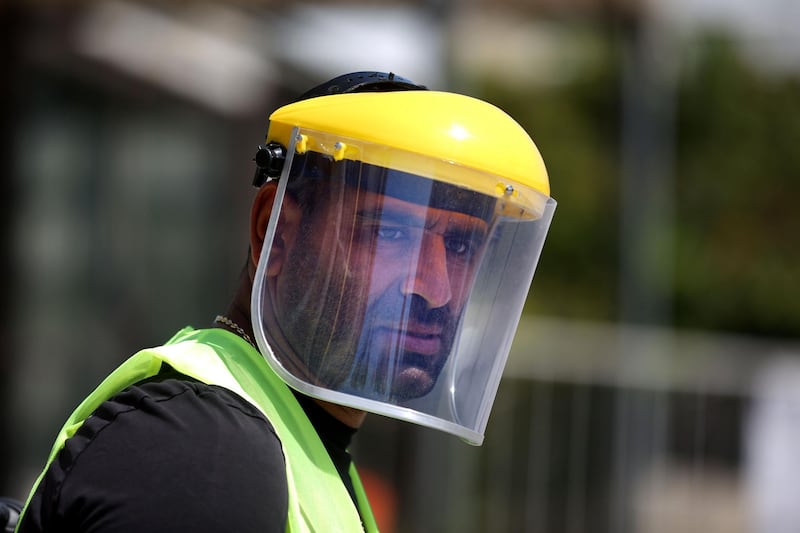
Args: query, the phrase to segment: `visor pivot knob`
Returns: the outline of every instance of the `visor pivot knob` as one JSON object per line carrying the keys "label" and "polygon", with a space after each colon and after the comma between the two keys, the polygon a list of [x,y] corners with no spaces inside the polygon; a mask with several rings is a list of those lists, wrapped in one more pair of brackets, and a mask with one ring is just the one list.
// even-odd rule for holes
{"label": "visor pivot knob", "polygon": [[286,150],[282,145],[276,142],[271,142],[265,145],[260,145],[254,158],[256,165],[255,174],[253,180],[253,185],[259,187],[268,181],[279,177],[286,158]]}
{"label": "visor pivot knob", "polygon": [[513,195],[515,190],[513,186],[514,185],[506,185],[505,189],[504,190],[505,195],[509,196]]}

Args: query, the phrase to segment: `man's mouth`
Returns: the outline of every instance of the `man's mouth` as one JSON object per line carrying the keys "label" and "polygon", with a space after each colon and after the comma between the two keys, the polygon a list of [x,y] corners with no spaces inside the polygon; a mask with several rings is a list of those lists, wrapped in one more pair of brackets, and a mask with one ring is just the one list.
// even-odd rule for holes
{"label": "man's mouth", "polygon": [[441,350],[442,342],[440,334],[427,334],[415,332],[404,331],[399,331],[399,341],[404,351],[426,355],[433,355],[438,354]]}
{"label": "man's mouth", "polygon": [[381,380],[387,380],[381,385],[375,388],[383,394],[388,394],[397,401],[424,396],[434,387],[447,357],[447,327],[440,322],[412,321],[386,321],[371,328],[370,346],[373,350],[371,357],[380,358],[372,361],[380,368]]}
{"label": "man's mouth", "polygon": [[442,327],[437,325],[415,325],[405,328],[384,328],[386,332],[390,335],[393,341],[405,352],[413,353],[430,356],[440,353],[442,348]]}

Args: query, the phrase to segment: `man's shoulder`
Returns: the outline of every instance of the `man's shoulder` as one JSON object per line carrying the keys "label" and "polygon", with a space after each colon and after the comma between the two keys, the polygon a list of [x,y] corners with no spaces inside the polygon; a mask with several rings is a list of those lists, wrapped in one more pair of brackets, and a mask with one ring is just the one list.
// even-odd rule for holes
{"label": "man's shoulder", "polygon": [[135,430],[150,433],[157,432],[162,441],[168,437],[179,439],[196,437],[198,433],[204,433],[213,430],[230,436],[237,435],[257,440],[261,446],[263,440],[274,441],[278,439],[270,422],[259,409],[233,391],[218,385],[204,383],[175,371],[166,366],[158,375],[132,385],[102,403],[85,424],[88,432],[96,431],[109,424],[118,425],[117,431]]}
{"label": "man's shoulder", "polygon": [[[237,511],[260,509],[259,523],[286,523],[287,485],[282,447],[270,423],[259,410],[231,391],[219,386],[206,384],[168,370],[131,386],[103,402],[66,443],[38,488],[32,511],[37,515],[33,522],[84,529],[93,516],[110,515],[120,526],[157,531],[171,530],[166,525],[175,520],[188,520],[201,531],[227,527],[218,520],[237,522]],[[182,529],[187,522],[172,523]]]}

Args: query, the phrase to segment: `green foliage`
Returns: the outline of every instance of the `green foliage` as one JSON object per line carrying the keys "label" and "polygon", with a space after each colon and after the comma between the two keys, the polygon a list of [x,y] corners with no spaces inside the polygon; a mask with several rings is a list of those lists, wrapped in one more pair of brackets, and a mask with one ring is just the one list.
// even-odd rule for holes
{"label": "green foliage", "polygon": [[618,79],[615,52],[608,42],[596,39],[593,43],[598,60],[568,84],[555,87],[511,88],[494,83],[482,85],[483,96],[509,113],[531,134],[546,162],[551,182],[551,193],[558,205],[533,285],[533,297],[528,299],[526,311],[575,318],[612,320],[616,313],[617,281],[615,277],[619,253],[617,248],[618,204],[618,113],[617,109]]}
{"label": "green foliage", "polygon": [[675,286],[675,320],[680,325],[735,330],[762,334],[796,336],[800,328],[800,306],[796,301],[800,291],[800,247],[796,242],[800,229],[800,219],[796,203],[800,196],[800,153],[797,149],[800,131],[800,81],[796,78],[760,75],[741,59],[732,43],[720,37],[710,37],[704,41],[697,61],[683,78],[680,95],[677,166],[679,232]]}
{"label": "green foliage", "polygon": [[[656,229],[674,240],[674,248],[649,260],[666,274],[667,286],[655,288],[666,291],[673,312],[672,321],[679,327],[727,330],[753,334],[796,336],[800,328],[800,247],[795,242],[800,234],[800,218],[796,204],[800,198],[800,84],[797,77],[763,74],[743,59],[731,41],[711,35],[692,44],[692,63],[679,74],[674,131],[675,227]],[[612,320],[619,316],[618,288],[620,283],[619,195],[621,136],[621,47],[613,32],[601,34],[593,41],[595,61],[568,84],[555,87],[512,88],[485,82],[481,95],[512,114],[532,134],[548,165],[553,195],[559,204],[537,273],[527,311],[573,318]]]}

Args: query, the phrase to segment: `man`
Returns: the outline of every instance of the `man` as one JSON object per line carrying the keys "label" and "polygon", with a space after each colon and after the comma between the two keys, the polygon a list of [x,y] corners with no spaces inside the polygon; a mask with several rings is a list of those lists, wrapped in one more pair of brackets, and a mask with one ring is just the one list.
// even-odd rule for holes
{"label": "man", "polygon": [[498,108],[465,96],[432,91],[390,73],[354,73],[335,78],[272,114],[267,139],[256,155],[258,191],[251,214],[250,252],[237,294],[227,313],[216,318],[214,329],[182,330],[164,346],[140,351],[109,376],[68,420],[24,511],[19,531],[374,531],[375,521],[346,447],[368,411],[447,431],[479,445],[555,204],[539,152],[523,129]]}

